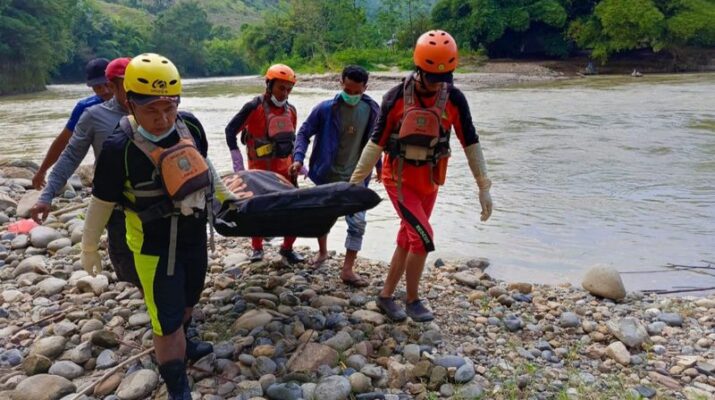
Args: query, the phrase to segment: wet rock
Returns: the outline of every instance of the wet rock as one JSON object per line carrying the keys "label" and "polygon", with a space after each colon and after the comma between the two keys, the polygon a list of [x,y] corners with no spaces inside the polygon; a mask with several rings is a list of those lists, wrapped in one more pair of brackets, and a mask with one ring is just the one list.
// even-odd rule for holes
{"label": "wet rock", "polygon": [[158,383],[158,376],[156,372],[148,369],[142,369],[128,375],[120,384],[116,392],[117,397],[121,400],[133,400],[146,399],[149,395],[156,387]]}
{"label": "wet rock", "polygon": [[47,248],[48,244],[53,241],[62,238],[62,236],[59,232],[52,228],[44,226],[37,226],[30,231],[30,239],[32,246],[38,248],[42,249]]}
{"label": "wet rock", "polygon": [[343,400],[347,399],[351,391],[351,384],[349,380],[342,376],[333,375],[322,379],[317,384],[314,394],[314,397],[324,400]]}
{"label": "wet rock", "polygon": [[267,388],[266,393],[267,397],[271,400],[297,400],[301,399],[303,395],[301,387],[295,383],[291,382],[287,383],[280,383],[273,384]]}
{"label": "wet rock", "polygon": [[30,377],[20,382],[15,389],[12,395],[12,400],[57,400],[68,394],[75,392],[76,388],[70,381],[60,376],[45,374],[39,374]]}
{"label": "wet rock", "polygon": [[59,356],[63,352],[66,342],[66,338],[59,336],[52,336],[50,337],[42,338],[35,342],[31,349],[30,354],[42,355],[50,359],[53,359]]}
{"label": "wet rock", "polygon": [[40,282],[37,286],[40,292],[45,296],[52,296],[61,292],[67,283],[65,280],[53,277],[50,277]]}
{"label": "wet rock", "polygon": [[617,362],[621,364],[626,366],[630,364],[631,355],[624,344],[619,341],[611,344],[606,348],[606,354],[611,358]]}
{"label": "wet rock", "polygon": [[582,287],[594,295],[614,300],[621,300],[625,298],[626,292],[621,277],[617,270],[611,267],[602,265],[595,265],[588,270],[582,282]]}
{"label": "wet rock", "polygon": [[51,365],[49,369],[49,374],[53,375],[57,375],[70,380],[74,379],[84,374],[84,369],[80,366],[70,361],[59,361]]}
{"label": "wet rock", "polygon": [[607,322],[607,326],[610,332],[628,347],[633,348],[640,348],[642,344],[649,340],[648,332],[641,322],[634,318],[628,317],[615,321],[611,321]]}
{"label": "wet rock", "polygon": [[338,353],[332,348],[328,346],[316,343],[307,343],[299,353],[295,354],[287,365],[288,370],[292,372],[316,372],[321,365],[327,365],[331,367],[336,366],[338,359]]}

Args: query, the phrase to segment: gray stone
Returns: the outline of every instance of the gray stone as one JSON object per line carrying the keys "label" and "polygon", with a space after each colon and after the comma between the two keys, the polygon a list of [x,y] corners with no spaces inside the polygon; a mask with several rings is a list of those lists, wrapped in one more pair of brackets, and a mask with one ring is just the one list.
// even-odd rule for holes
{"label": "gray stone", "polygon": [[138,313],[130,316],[128,322],[130,327],[140,327],[149,325],[151,321],[149,315],[146,313]]}
{"label": "gray stone", "polygon": [[255,397],[259,397],[263,396],[263,390],[261,385],[259,381],[242,381],[237,384],[236,390],[236,394],[242,399],[250,399]]}
{"label": "gray stone", "polygon": [[633,348],[640,348],[644,342],[649,341],[649,337],[648,332],[643,324],[638,320],[632,317],[628,317],[616,321],[612,320],[607,323],[607,327],[612,334],[627,346]]}
{"label": "gray stone", "polygon": [[52,361],[48,358],[44,356],[40,355],[31,354],[23,360],[22,367],[23,371],[29,376],[46,373],[52,365]]}
{"label": "gray stone", "polygon": [[84,342],[69,351],[69,356],[70,360],[78,364],[83,364],[92,358],[92,344],[89,342]]}
{"label": "gray stone", "polygon": [[246,312],[233,323],[232,329],[234,333],[238,332],[240,330],[246,330],[250,331],[258,327],[262,327],[269,323],[273,318],[271,314],[265,311],[261,310],[250,310]]}
{"label": "gray stone", "polygon": [[116,394],[120,400],[136,400],[149,398],[148,397],[156,387],[158,383],[158,375],[152,370],[146,369],[142,369],[132,373],[125,377],[117,389]]}
{"label": "gray stone", "polygon": [[[346,400],[351,392],[351,382],[343,376],[334,375],[321,379],[318,383],[313,396],[322,400]],[[368,380],[370,380],[366,377],[364,378]]]}
{"label": "gray stone", "polygon": [[253,363],[252,370],[259,376],[267,374],[272,374],[276,372],[277,368],[277,364],[271,359],[264,356],[260,356],[256,358],[254,365]]}
{"label": "gray stone", "polygon": [[77,332],[78,328],[77,325],[68,320],[64,320],[54,324],[52,328],[53,332],[57,335],[65,337],[69,336]]}
{"label": "gray stone", "polygon": [[231,342],[220,342],[214,346],[214,353],[218,359],[232,359],[235,349],[235,345]]}
{"label": "gray stone", "polygon": [[296,354],[287,365],[288,370],[292,372],[315,372],[322,365],[327,365],[331,367],[336,366],[338,359],[338,353],[333,349],[331,347],[316,343],[312,343],[308,342],[300,351],[300,353]]}
{"label": "gray stone", "polygon": [[658,320],[664,322],[670,326],[682,327],[684,321],[683,320],[682,316],[677,313],[663,313],[658,316]]}
{"label": "gray stone", "polygon": [[16,213],[18,217],[26,218],[30,217],[30,210],[39,199],[41,191],[34,190],[30,190],[25,193],[20,200],[17,205]]}
{"label": "gray stone", "polygon": [[595,265],[588,270],[582,282],[583,288],[594,295],[615,300],[621,300],[625,298],[626,292],[621,277],[617,270],[609,266],[601,265]]}
{"label": "gray stone", "polygon": [[629,365],[631,359],[631,355],[627,348],[622,342],[618,341],[611,344],[606,348],[606,354],[617,362],[623,365]]}
{"label": "gray stone", "polygon": [[10,245],[12,250],[13,249],[22,249],[28,247],[30,243],[29,240],[29,236],[24,234],[21,234],[12,239]]}
{"label": "gray stone", "polygon": [[30,239],[32,246],[38,248],[42,249],[47,248],[48,244],[54,240],[62,238],[62,236],[59,232],[52,228],[45,226],[37,226],[30,231]]}
{"label": "gray stone", "polygon": [[357,371],[361,370],[367,363],[367,361],[366,357],[360,354],[351,354],[346,361],[346,365],[350,368],[352,368],[356,370]]}
{"label": "gray stone", "polygon": [[0,210],[5,210],[8,208],[17,208],[17,202],[12,198],[5,193],[4,192],[0,192]]}
{"label": "gray stone", "polygon": [[4,351],[0,350],[0,366],[7,367],[13,367],[21,364],[23,360],[22,353],[17,349],[9,349],[11,350]]}
{"label": "gray stone", "polygon": [[467,362],[456,370],[454,378],[455,382],[460,383],[466,383],[472,380],[476,374],[474,366],[471,362]]}
{"label": "gray stone", "polygon": [[76,388],[69,380],[60,376],[45,374],[37,374],[21,381],[16,387],[12,397],[13,400],[57,400],[68,394],[75,392]]}
{"label": "gray stone", "polygon": [[72,244],[71,240],[68,238],[63,238],[65,237],[51,241],[47,246],[48,251],[53,252],[55,252],[63,248],[71,246]]}
{"label": "gray stone", "polygon": [[509,315],[505,317],[503,321],[505,326],[510,332],[514,332],[518,331],[522,329],[524,325],[523,321],[518,317],[514,315]]}
{"label": "gray stone", "polygon": [[346,350],[351,347],[354,343],[353,339],[346,331],[341,331],[331,338],[324,342],[324,344],[334,349],[339,352]]}
{"label": "gray stone", "polygon": [[104,330],[100,330],[92,332],[91,341],[92,343],[98,346],[106,348],[113,348],[119,346],[118,340],[116,336],[113,332]]}
{"label": "gray stone", "polygon": [[301,399],[303,395],[301,387],[294,383],[290,382],[288,383],[278,383],[270,385],[266,391],[267,397],[271,400],[297,400]]}
{"label": "gray stone", "polygon": [[351,318],[361,322],[368,322],[377,325],[381,325],[385,323],[385,316],[382,314],[374,311],[368,310],[360,309],[352,312]]}
{"label": "gray stone", "polygon": [[112,350],[106,349],[101,352],[97,358],[96,363],[96,369],[107,369],[116,366],[118,362],[116,354]]}
{"label": "gray stone", "polygon": [[403,355],[408,362],[415,364],[420,360],[421,355],[420,346],[416,344],[406,344],[403,349]]}
{"label": "gray stone", "polygon": [[40,292],[45,296],[51,296],[60,293],[63,289],[67,283],[65,280],[53,277],[50,277],[40,282],[37,286]]}
{"label": "gray stone", "polygon": [[315,389],[317,386],[317,384],[312,382],[308,382],[301,385],[301,387],[303,394],[303,398],[307,400],[315,399],[314,392],[315,394]]}
{"label": "gray stone", "polygon": [[34,256],[28,257],[21,261],[18,265],[13,272],[13,277],[17,277],[25,273],[32,272],[39,274],[47,274],[46,266],[45,257],[40,255],[36,255]]}
{"label": "gray stone", "polygon": [[656,390],[650,387],[642,385],[635,386],[635,390],[642,396],[649,399],[655,397],[656,393],[657,394]]}
{"label": "gray stone", "polygon": [[646,329],[647,329],[648,334],[652,336],[660,335],[663,331],[667,325],[665,322],[661,321],[657,321],[649,324]]}
{"label": "gray stone", "polygon": [[445,356],[439,356],[434,358],[434,364],[441,366],[445,368],[458,368],[465,364],[465,361],[463,357],[451,355],[447,355]]}
{"label": "gray stone", "polygon": [[559,325],[563,328],[573,328],[578,327],[582,324],[578,315],[572,312],[563,312],[559,320]]}
{"label": "gray stone", "polygon": [[49,374],[56,375],[60,376],[69,380],[74,379],[84,374],[84,369],[80,366],[70,361],[58,361],[53,364],[49,369]]}
{"label": "gray stone", "polygon": [[457,393],[461,398],[468,399],[480,398],[484,391],[480,385],[476,383],[472,383],[465,385],[458,389]]}
{"label": "gray stone", "polygon": [[[80,292],[85,293],[94,293],[95,295],[99,295],[103,293],[105,289],[110,285],[108,279],[105,275],[99,274],[95,276],[85,276],[77,280],[75,285]],[[141,318],[142,317],[131,316],[137,318]]]}
{"label": "gray stone", "polygon": [[480,280],[483,274],[479,273],[476,274],[469,271],[462,271],[454,274],[452,278],[461,284],[474,288],[480,284]]}
{"label": "gray stone", "polygon": [[350,385],[352,393],[364,393],[372,391],[372,383],[370,378],[359,372],[351,374],[348,378]]}

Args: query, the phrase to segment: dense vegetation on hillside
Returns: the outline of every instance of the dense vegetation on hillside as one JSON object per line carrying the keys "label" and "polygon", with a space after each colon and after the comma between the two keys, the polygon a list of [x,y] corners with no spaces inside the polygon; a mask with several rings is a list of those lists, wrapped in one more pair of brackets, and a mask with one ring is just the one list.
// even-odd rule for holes
{"label": "dense vegetation on hillside", "polygon": [[79,80],[86,60],[98,56],[111,58],[151,51],[162,53],[172,59],[187,76],[229,75],[259,72],[272,62],[286,62],[300,70],[320,71],[339,68],[346,63],[359,63],[374,69],[394,65],[410,68],[409,50],[417,36],[425,30],[438,27],[450,31],[457,39],[463,52],[476,52],[492,57],[567,57],[576,53],[585,53],[601,63],[617,53],[641,49],[678,55],[683,49],[715,47],[715,0],[304,0],[0,0],[0,94],[41,89],[48,81]]}

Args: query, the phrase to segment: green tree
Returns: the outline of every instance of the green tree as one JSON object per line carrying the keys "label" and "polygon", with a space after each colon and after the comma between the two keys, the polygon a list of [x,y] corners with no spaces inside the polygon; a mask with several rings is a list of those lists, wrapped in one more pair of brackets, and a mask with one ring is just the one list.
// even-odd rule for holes
{"label": "green tree", "polygon": [[14,93],[42,89],[48,81],[50,73],[59,65],[67,60],[72,46],[71,27],[73,23],[76,2],[69,0],[46,1],[42,0],[0,0],[0,76],[0,94]]}
{"label": "green tree", "polygon": [[212,28],[206,13],[196,0],[190,0],[177,3],[158,15],[153,27],[151,38],[154,51],[171,59],[183,74],[204,76],[207,72],[207,67],[204,43],[209,38]]}

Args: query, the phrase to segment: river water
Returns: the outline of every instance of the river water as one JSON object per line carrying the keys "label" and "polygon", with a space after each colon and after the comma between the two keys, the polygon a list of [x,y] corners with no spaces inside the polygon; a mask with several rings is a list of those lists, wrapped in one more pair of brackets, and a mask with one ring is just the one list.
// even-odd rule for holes
{"label": "river water", "polygon": [[[456,260],[483,257],[491,261],[489,272],[497,278],[549,283],[578,282],[586,268],[597,263],[610,265],[621,271],[639,273],[623,275],[629,289],[668,288],[675,286],[715,286],[715,277],[684,273],[650,273],[666,264],[704,265],[702,260],[715,261],[715,75],[681,75],[675,76],[599,77],[508,88],[465,90],[488,162],[495,210],[488,223],[480,223],[476,188],[459,145],[453,135],[453,153],[446,186],[442,188],[432,217],[437,249],[428,259]],[[0,154],[5,157],[26,157],[39,162],[56,134],[61,130],[75,101],[89,93],[83,85],[55,85],[40,93],[0,98]],[[241,78],[187,80],[181,108],[195,113],[209,134],[210,156],[219,169],[228,170],[231,162],[222,131],[232,116],[260,89],[239,85]],[[368,228],[361,256],[389,261],[399,220],[380,185],[372,185],[386,200],[368,214]],[[289,100],[298,108],[299,123],[319,101],[333,95],[333,91],[297,87]],[[340,220],[328,241],[331,249],[342,251],[346,225]],[[300,239],[298,243],[316,248],[315,239]],[[385,91],[368,92],[378,100]],[[84,162],[92,163],[91,153]]]}

